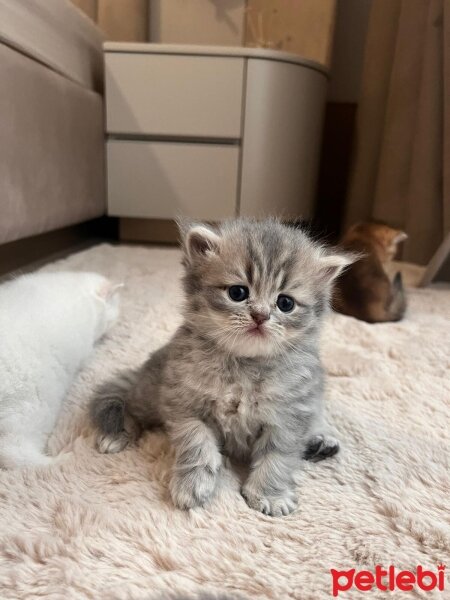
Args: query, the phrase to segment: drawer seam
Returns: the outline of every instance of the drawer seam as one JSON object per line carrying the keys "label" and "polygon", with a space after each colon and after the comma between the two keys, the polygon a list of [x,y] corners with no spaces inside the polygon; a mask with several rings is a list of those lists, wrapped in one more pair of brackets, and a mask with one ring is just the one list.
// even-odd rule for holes
{"label": "drawer seam", "polygon": [[107,137],[108,141],[154,142],[179,143],[194,144],[222,145],[239,146],[241,143],[241,138],[205,137],[186,136],[172,135],[138,134],[118,133],[108,132]]}

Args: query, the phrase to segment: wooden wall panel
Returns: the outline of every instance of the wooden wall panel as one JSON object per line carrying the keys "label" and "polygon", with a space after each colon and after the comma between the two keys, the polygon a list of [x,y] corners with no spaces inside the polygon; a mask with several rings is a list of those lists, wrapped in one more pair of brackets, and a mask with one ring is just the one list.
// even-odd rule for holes
{"label": "wooden wall panel", "polygon": [[150,0],[150,41],[162,43],[198,44],[230,46],[243,46],[246,0]]}
{"label": "wooden wall panel", "polygon": [[91,19],[95,22],[97,22],[97,18],[98,4],[97,0],[72,0],[73,5],[74,4],[82,11]]}
{"label": "wooden wall panel", "polygon": [[354,103],[328,103],[326,108],[318,179],[315,222],[318,228],[317,233],[329,235],[328,241],[336,242],[341,232],[342,220],[348,186],[354,140],[356,111],[358,106]]}
{"label": "wooden wall panel", "polygon": [[268,47],[294,53],[330,66],[336,13],[336,0],[282,0],[248,0],[246,26],[245,45],[250,46]]}
{"label": "wooden wall panel", "polygon": [[107,40],[114,41],[127,41],[144,42],[148,41],[149,5],[148,0],[98,0],[98,25],[105,33]]}
{"label": "wooden wall panel", "polygon": [[148,42],[149,15],[149,0],[72,0],[73,5],[74,4],[96,23],[103,32],[106,40],[110,41],[135,42]]}

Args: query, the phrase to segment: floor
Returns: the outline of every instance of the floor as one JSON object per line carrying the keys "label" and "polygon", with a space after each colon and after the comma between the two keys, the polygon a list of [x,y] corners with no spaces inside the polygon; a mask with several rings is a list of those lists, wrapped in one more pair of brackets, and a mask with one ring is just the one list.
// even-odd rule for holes
{"label": "floor", "polygon": [[[299,509],[288,517],[274,519],[250,510],[239,493],[239,477],[230,469],[224,475],[219,495],[207,508],[184,512],[174,509],[167,488],[173,453],[163,433],[147,433],[136,447],[117,455],[98,455],[84,410],[95,385],[121,367],[137,365],[168,339],[180,322],[180,255],[178,249],[102,244],[46,266],[45,270],[96,270],[125,285],[121,320],[99,348],[73,385],[49,447],[52,453],[71,449],[74,455],[62,466],[0,474],[0,594],[2,598],[130,599],[173,598],[172,594],[183,593],[183,598],[200,598],[201,589],[218,599],[223,591],[240,598],[318,600],[330,598],[332,583],[331,569],[373,569],[377,564],[415,571],[418,564],[436,571],[438,563],[450,564],[450,431],[448,426],[450,414],[450,287],[409,289],[409,311],[404,321],[396,324],[368,325],[340,315],[330,315],[322,336],[322,355],[328,375],[328,411],[338,430],[344,448],[337,457],[318,464],[305,463],[298,489]],[[405,278],[410,287],[420,279],[421,268],[405,266]],[[353,599],[368,596],[351,590],[340,596]],[[387,594],[374,588],[369,598],[385,599]],[[419,591],[419,596],[403,592],[401,597],[435,597]]]}

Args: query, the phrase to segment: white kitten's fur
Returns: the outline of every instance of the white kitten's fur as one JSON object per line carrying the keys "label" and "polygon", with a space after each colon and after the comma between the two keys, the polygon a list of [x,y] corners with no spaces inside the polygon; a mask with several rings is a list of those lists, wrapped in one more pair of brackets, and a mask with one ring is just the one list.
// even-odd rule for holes
{"label": "white kitten's fur", "polygon": [[75,375],[90,354],[96,341],[103,335],[118,316],[118,303],[117,286],[113,286],[106,278],[94,273],[59,272],[26,275],[0,286],[0,468],[16,468],[32,464],[45,465],[55,460],[44,453],[48,437],[52,431],[65,395]]}

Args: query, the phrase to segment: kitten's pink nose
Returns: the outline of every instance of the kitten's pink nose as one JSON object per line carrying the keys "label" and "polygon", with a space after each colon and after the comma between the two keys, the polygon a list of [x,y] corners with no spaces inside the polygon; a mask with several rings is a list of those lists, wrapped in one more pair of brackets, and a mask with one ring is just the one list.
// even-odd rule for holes
{"label": "kitten's pink nose", "polygon": [[250,313],[252,318],[257,325],[261,325],[270,318],[270,313],[268,312],[257,311],[253,311]]}

